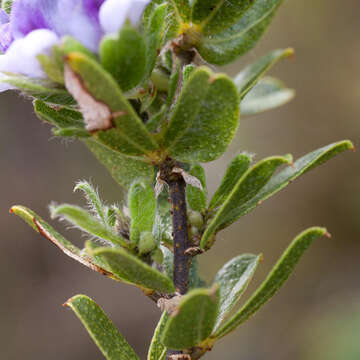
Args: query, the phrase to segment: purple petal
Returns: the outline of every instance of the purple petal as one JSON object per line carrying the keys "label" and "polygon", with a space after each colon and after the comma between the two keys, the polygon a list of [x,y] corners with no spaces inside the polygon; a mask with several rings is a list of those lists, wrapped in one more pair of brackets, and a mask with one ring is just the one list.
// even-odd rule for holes
{"label": "purple petal", "polygon": [[0,24],[5,24],[9,22],[10,21],[10,17],[9,16],[6,12],[6,11],[0,8]]}
{"label": "purple petal", "polygon": [[14,39],[22,38],[32,31],[38,29],[50,29],[49,21],[50,17],[46,16],[54,12],[57,6],[56,1],[46,0],[15,0],[12,6],[11,17],[10,24],[11,22],[11,29]]}
{"label": "purple petal", "polygon": [[38,54],[49,54],[52,47],[60,41],[59,37],[52,31],[45,29],[40,29],[33,31],[23,38],[15,40],[4,55],[0,55],[0,71],[6,73],[22,74],[31,77],[37,78],[46,77],[37,58]]}
{"label": "purple petal", "polygon": [[7,51],[7,50],[13,41],[12,33],[11,32],[10,27],[10,23],[5,23],[7,24],[0,25],[0,51],[4,52]]}
{"label": "purple petal", "polygon": [[137,25],[147,4],[151,1],[149,0],[106,0],[100,9],[99,16],[100,22],[103,29],[106,33],[113,33],[119,31],[124,24],[124,23],[128,18],[133,25]]}
{"label": "purple petal", "polygon": [[103,1],[99,0],[20,0],[16,0],[13,5],[11,16],[11,30],[15,39],[23,37],[35,29],[50,29],[60,36],[69,35],[73,36],[91,50],[96,51],[103,33],[99,24],[97,13]]}

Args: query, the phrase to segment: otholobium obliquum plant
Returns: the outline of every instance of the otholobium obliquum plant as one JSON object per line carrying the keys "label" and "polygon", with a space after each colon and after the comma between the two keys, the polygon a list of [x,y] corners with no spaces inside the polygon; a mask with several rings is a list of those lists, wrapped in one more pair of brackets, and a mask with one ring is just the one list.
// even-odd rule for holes
{"label": "otholobium obliquum plant", "polygon": [[[273,51],[244,68],[234,79],[213,70],[214,65],[228,64],[251,49],[266,30],[282,0],[153,0],[2,0],[0,42],[3,53],[0,57],[1,90],[16,89],[32,98],[35,111],[40,119],[49,123],[55,136],[79,138],[110,172],[116,181],[128,191],[124,204],[104,205],[95,188],[89,182],[79,181],[74,188],[83,192],[89,204],[87,209],[67,204],[50,206],[52,218],[63,218],[89,236],[82,249],[73,245],[36,214],[24,206],[14,206],[11,210],[66,254],[89,268],[114,280],[136,286],[163,311],[149,348],[148,359],[198,359],[213,347],[215,343],[247,320],[267,302],[284,283],[305,251],[316,238],[329,233],[322,227],[311,227],[295,237],[262,284],[238,310],[234,310],[261,260],[261,255],[244,254],[235,257],[219,270],[212,283],[205,283],[198,275],[197,257],[213,248],[218,233],[233,223],[303,174],[353,146],[350,141],[341,141],[318,149],[294,161],[290,155],[268,157],[256,162],[247,152],[241,152],[231,161],[215,194],[208,200],[204,170],[201,164],[216,160],[226,151],[238,128],[240,116],[252,115],[281,105],[293,98],[293,92],[277,79],[263,75],[278,61],[293,54],[291,49]],[[137,355],[96,303],[85,295],[76,295],[66,302],[79,318],[107,360],[138,359]]]}

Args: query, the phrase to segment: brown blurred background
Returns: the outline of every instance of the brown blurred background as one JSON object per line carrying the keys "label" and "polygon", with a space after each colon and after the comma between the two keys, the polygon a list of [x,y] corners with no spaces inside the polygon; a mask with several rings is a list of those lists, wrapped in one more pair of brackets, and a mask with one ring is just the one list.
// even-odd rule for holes
{"label": "brown blurred background", "polygon": [[[86,269],[67,257],[33,231],[19,219],[7,213],[12,204],[25,204],[49,220],[47,206],[51,200],[83,204],[81,196],[72,192],[74,182],[79,179],[89,179],[99,187],[101,195],[108,201],[121,201],[123,193],[105,170],[81,144],[51,138],[50,129],[34,117],[30,102],[10,92],[0,96],[1,121],[0,144],[0,227],[1,231],[0,260],[1,287],[0,298],[0,360],[63,360],[93,360],[103,358],[73,314],[60,305],[70,297],[79,293],[87,294],[101,305],[143,360],[160,312],[137,289],[108,280]],[[310,249],[285,287],[254,318],[228,337],[219,342],[206,359],[281,360],[360,360],[360,266],[359,261],[360,241],[360,178],[359,153],[348,152],[303,177],[222,233],[212,251],[201,257],[202,275],[210,280],[225,261],[242,252],[263,253],[265,258],[247,294],[262,280],[285,247],[298,232],[312,225],[325,225],[333,235],[332,239],[321,239]],[[233,75],[244,65],[273,49],[291,46],[296,50],[295,59],[282,61],[272,73],[297,90],[297,98],[285,107],[254,117],[242,119],[238,134],[225,157],[207,166],[210,190],[213,193],[227,164],[234,155],[244,150],[256,153],[258,159],[268,155],[291,153],[297,157],[334,141],[349,138],[360,146],[360,40],[360,2],[356,0],[339,1],[333,0],[302,1],[288,0],[282,7],[271,28],[258,46],[245,57],[225,70]],[[80,245],[84,240],[76,230],[68,230],[66,237]],[[64,233],[64,226],[54,221],[53,225]]]}

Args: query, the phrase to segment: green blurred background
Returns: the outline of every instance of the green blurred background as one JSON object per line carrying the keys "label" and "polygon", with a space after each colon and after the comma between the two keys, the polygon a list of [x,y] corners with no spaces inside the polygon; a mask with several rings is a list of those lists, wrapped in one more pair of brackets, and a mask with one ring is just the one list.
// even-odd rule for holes
{"label": "green blurred background", "polygon": [[[74,315],[60,305],[70,297],[79,293],[86,294],[99,302],[143,360],[160,312],[137,289],[116,283],[86,269],[64,255],[28,227],[19,219],[9,215],[8,210],[13,203],[27,205],[49,220],[47,206],[51,200],[83,204],[83,199],[72,191],[74,182],[79,179],[90,180],[99,187],[101,195],[107,200],[121,202],[124,194],[106,171],[80,143],[52,138],[48,127],[34,117],[30,101],[9,92],[0,96],[1,120],[0,145],[0,227],[1,231],[0,260],[1,287],[0,298],[0,360],[37,359],[95,360],[103,358]],[[305,256],[287,285],[254,318],[228,337],[218,343],[206,359],[281,360],[360,360],[360,267],[359,263],[360,237],[360,178],[359,153],[348,152],[306,175],[219,235],[216,246],[201,259],[203,277],[211,279],[224,262],[243,252],[264,253],[264,261],[257,273],[248,294],[259,284],[291,239],[302,230],[313,225],[326,225],[333,236],[331,240],[325,238],[318,241]],[[216,188],[227,164],[234,155],[245,150],[255,153],[257,160],[268,155],[291,153],[297,157],[334,141],[350,138],[358,147],[360,138],[360,40],[360,0],[337,1],[333,0],[301,1],[287,0],[270,29],[257,47],[244,58],[224,70],[234,75],[243,66],[275,48],[294,47],[296,51],[295,59],[282,61],[272,72],[298,91],[296,99],[286,107],[255,117],[242,119],[238,134],[224,158],[206,166],[211,194]],[[68,230],[67,237],[79,245],[84,241],[77,230]],[[64,225],[57,222],[54,227],[64,232]]]}

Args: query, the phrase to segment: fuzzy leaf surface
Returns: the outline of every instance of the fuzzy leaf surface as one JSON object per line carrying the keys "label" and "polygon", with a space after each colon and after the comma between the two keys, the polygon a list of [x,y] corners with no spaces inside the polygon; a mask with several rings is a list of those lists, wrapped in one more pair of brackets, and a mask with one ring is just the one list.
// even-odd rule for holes
{"label": "fuzzy leaf surface", "polygon": [[75,128],[84,129],[85,123],[84,125],[83,117],[81,113],[75,110],[65,107],[57,107],[51,106],[43,101],[39,100],[35,100],[33,104],[36,115],[42,120],[47,122],[60,128]]}
{"label": "fuzzy leaf surface", "polygon": [[87,146],[93,153],[98,160],[107,168],[114,179],[121,185],[126,188],[129,188],[132,183],[137,180],[140,181],[148,181],[154,177],[154,167],[143,161],[133,158],[124,156],[114,151],[106,146],[91,139],[84,141]]}
{"label": "fuzzy leaf surface", "polygon": [[281,190],[298,177],[315,167],[320,165],[346,150],[354,149],[353,144],[349,141],[345,140],[325,146],[306,155],[300,158],[291,165],[277,174],[251,199],[238,208],[229,217],[224,224],[223,227],[227,226],[234,222],[242,216],[248,213],[263,201],[267,199]]}
{"label": "fuzzy leaf surface", "polygon": [[293,271],[303,254],[312,243],[316,239],[326,234],[326,228],[314,227],[306,230],[297,236],[285,251],[263,283],[242,308],[217,331],[214,336],[216,338],[220,338],[234,330],[256,312],[276,293],[285,282]]}
{"label": "fuzzy leaf surface", "polygon": [[100,45],[100,57],[102,66],[111,74],[118,83],[123,91],[127,91],[138,85],[143,78],[146,68],[146,46],[143,38],[135,29],[128,25],[123,27],[118,34],[112,34],[103,38]]}
{"label": "fuzzy leaf surface", "polygon": [[281,106],[287,103],[293,99],[295,95],[295,91],[286,87],[283,82],[271,77],[264,77],[250,90],[244,98],[241,103],[241,115],[253,115],[273,109]]}
{"label": "fuzzy leaf surface", "polygon": [[157,144],[128,101],[127,101],[118,85],[111,75],[104,70],[97,62],[81,53],[70,53],[67,57],[67,64],[76,75],[82,80],[84,91],[89,93],[96,101],[104,104],[108,107],[112,114],[112,121],[115,127],[104,131],[97,131],[93,136],[103,143],[107,146],[120,153],[127,155],[142,155],[150,153],[158,148]]}
{"label": "fuzzy leaf surface", "polygon": [[248,66],[244,69],[234,78],[234,82],[239,92],[241,100],[243,99],[248,92],[254,87],[262,76],[273,66],[282,59],[290,56],[294,53],[293,49],[283,49],[275,50],[266,55]]}
{"label": "fuzzy leaf surface", "polygon": [[174,109],[170,121],[169,126],[164,135],[164,144],[166,149],[172,157],[178,160],[188,162],[206,162],[214,160],[224,153],[234,136],[238,126],[239,118],[239,101],[237,89],[231,79],[222,74],[213,75],[206,67],[200,67],[192,72],[189,78],[184,85]]}
{"label": "fuzzy leaf surface", "polygon": [[150,77],[151,73],[155,66],[158,55],[160,52],[162,42],[165,30],[166,23],[166,19],[167,3],[158,6],[154,9],[149,19],[148,25],[145,30],[146,56],[146,64],[145,79]]}
{"label": "fuzzy leaf surface", "polygon": [[128,197],[128,205],[130,213],[131,222],[130,229],[130,239],[133,244],[138,244],[139,242],[141,233],[146,231],[151,233],[153,228],[156,212],[156,200],[154,190],[150,184],[146,183],[133,183],[129,190]]}
{"label": "fuzzy leaf surface", "polygon": [[258,265],[261,258],[260,256],[249,254],[244,254],[234,258],[224,265],[218,272],[215,277],[213,282],[219,285],[219,312],[214,331],[216,331],[221,323],[229,312],[230,312],[237,303],[249,284]]}
{"label": "fuzzy leaf surface", "polygon": [[220,33],[207,37],[203,37],[197,47],[201,55],[207,62],[218,65],[223,65],[228,63],[252,49],[266,30],[283,0],[255,0],[254,3],[235,24]]}
{"label": "fuzzy leaf surface", "polygon": [[192,7],[192,21],[203,34],[208,35],[220,32],[234,24],[254,3],[252,0],[233,0],[229,1],[225,0],[195,0]]}
{"label": "fuzzy leaf surface", "polygon": [[127,247],[128,245],[126,241],[121,237],[117,235],[108,227],[101,223],[99,219],[96,218],[87,211],[77,206],[65,204],[57,206],[52,204],[51,208],[51,213],[52,217],[62,217],[72,224],[91,235],[99,238],[109,242],[114,245]]}
{"label": "fuzzy leaf surface", "polygon": [[165,360],[167,351],[167,349],[161,342],[161,337],[165,327],[168,320],[168,315],[165,311],[161,317],[158,323],[153,336],[149,349],[147,356],[147,360]]}
{"label": "fuzzy leaf surface", "polygon": [[244,173],[244,175],[239,179],[221,207],[217,211],[215,215],[209,223],[200,243],[201,248],[206,248],[207,243],[212,236],[223,224],[227,222],[228,218],[233,216],[232,214],[237,211],[240,207],[256,195],[270,179],[273,174],[278,167],[284,164],[289,164],[292,160],[290,156],[275,156],[264,159],[256,164]]}
{"label": "fuzzy leaf surface", "polygon": [[98,272],[111,278],[115,280],[119,280],[104,268],[93,262],[91,258],[82,252],[79,248],[72,244],[61,235],[39,216],[31,210],[23,206],[13,206],[10,211],[12,213],[20,217],[27,223],[36,231],[48,240],[50,241],[69,257],[75,260],[94,271]]}
{"label": "fuzzy leaf surface", "polygon": [[205,170],[203,168],[200,164],[196,164],[191,167],[189,174],[200,180],[203,189],[198,188],[188,184],[186,187],[186,195],[187,201],[191,209],[196,211],[203,212],[206,210],[207,201],[206,180]]}
{"label": "fuzzy leaf surface", "polygon": [[162,338],[162,342],[166,347],[177,350],[182,350],[196,346],[209,337],[214,327],[218,312],[218,298],[214,289],[196,289],[191,291],[183,297],[179,305],[178,311],[170,317],[166,325]]}
{"label": "fuzzy leaf surface", "polygon": [[76,315],[82,323],[94,342],[107,360],[137,360],[139,359],[135,352],[118,331],[112,322],[98,305],[88,297],[84,295],[76,295],[65,303]]}
{"label": "fuzzy leaf surface", "polygon": [[106,264],[113,274],[114,274],[125,281],[135,284],[143,288],[155,290],[165,293],[172,293],[175,291],[173,283],[168,277],[156,270],[125,250],[120,248],[99,248],[93,251],[93,256],[98,257]]}
{"label": "fuzzy leaf surface", "polygon": [[226,170],[225,174],[219,187],[214,194],[210,202],[209,206],[209,210],[214,209],[222,205],[238,181],[249,168],[252,160],[251,156],[247,154],[239,154],[233,159]]}
{"label": "fuzzy leaf surface", "polygon": [[73,105],[76,103],[73,98],[68,92],[63,89],[55,87],[53,83],[48,83],[41,80],[34,79],[28,78],[24,76],[4,76],[0,81],[1,82],[7,83],[13,86],[36,99],[42,100],[48,103],[58,105]]}

